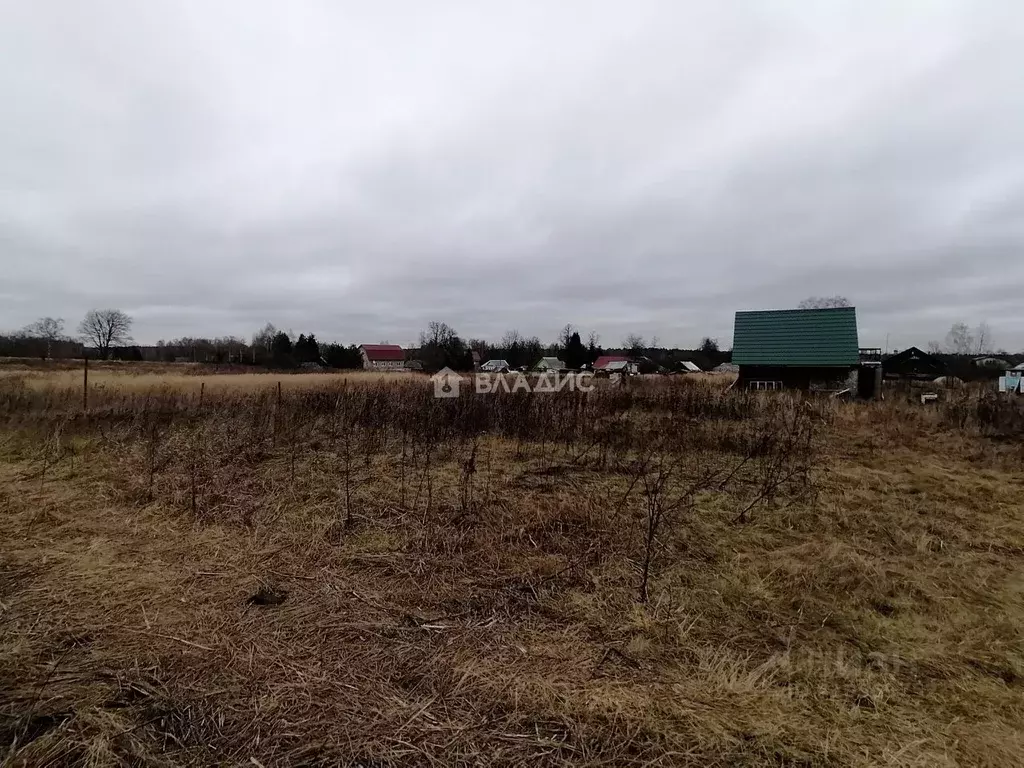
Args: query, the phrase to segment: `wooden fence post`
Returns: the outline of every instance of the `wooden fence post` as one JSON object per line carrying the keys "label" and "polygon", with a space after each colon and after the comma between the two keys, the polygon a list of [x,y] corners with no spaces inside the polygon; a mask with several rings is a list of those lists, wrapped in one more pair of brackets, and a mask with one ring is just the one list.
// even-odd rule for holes
{"label": "wooden fence post", "polygon": [[83,386],[83,411],[88,411],[88,359],[87,355],[84,359]]}
{"label": "wooden fence post", "polygon": [[277,381],[277,402],[274,420],[274,443],[276,446],[279,431],[281,418],[282,396],[281,382]]}

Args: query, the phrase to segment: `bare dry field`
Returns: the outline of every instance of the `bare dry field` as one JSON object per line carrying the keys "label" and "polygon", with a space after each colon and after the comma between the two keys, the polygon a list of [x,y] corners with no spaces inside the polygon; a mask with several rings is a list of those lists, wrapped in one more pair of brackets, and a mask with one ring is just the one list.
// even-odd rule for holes
{"label": "bare dry field", "polygon": [[[274,389],[279,385],[288,390],[311,389],[347,384],[356,385],[405,380],[422,380],[424,374],[409,372],[383,373],[363,371],[297,373],[272,371],[256,372],[241,367],[225,372],[210,372],[210,367],[196,364],[136,363],[107,363],[91,363],[88,380],[91,391],[114,391],[143,394],[164,389],[197,394],[201,389],[249,391],[259,389]],[[44,392],[82,390],[84,380],[81,360],[72,365],[56,367],[13,365],[0,367],[0,382],[6,380],[10,386],[17,380],[33,390]]]}
{"label": "bare dry field", "polygon": [[0,755],[14,765],[388,765],[1005,766],[1024,764],[1024,465],[1019,406],[964,393],[930,409],[896,401],[860,404],[728,391],[714,377],[638,380],[588,393],[501,393],[436,400],[422,376],[320,375],[273,377],[250,374],[201,378],[188,373],[100,371],[83,413],[79,372],[20,372],[0,375]]}

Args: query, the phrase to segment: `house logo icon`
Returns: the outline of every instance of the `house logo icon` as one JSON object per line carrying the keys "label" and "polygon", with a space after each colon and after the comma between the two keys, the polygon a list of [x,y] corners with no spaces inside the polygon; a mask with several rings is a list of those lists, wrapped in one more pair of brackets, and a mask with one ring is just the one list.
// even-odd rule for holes
{"label": "house logo icon", "polygon": [[434,398],[454,398],[459,397],[461,378],[455,371],[445,366],[431,377],[434,388]]}

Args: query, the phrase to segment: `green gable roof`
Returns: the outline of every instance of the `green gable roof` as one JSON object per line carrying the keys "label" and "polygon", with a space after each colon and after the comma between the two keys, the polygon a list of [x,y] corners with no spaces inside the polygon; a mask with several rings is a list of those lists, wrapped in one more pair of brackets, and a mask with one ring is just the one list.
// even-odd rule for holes
{"label": "green gable roof", "polygon": [[736,312],[732,356],[732,363],[738,365],[801,366],[810,367],[854,366],[859,362],[858,334],[855,307],[822,309]]}

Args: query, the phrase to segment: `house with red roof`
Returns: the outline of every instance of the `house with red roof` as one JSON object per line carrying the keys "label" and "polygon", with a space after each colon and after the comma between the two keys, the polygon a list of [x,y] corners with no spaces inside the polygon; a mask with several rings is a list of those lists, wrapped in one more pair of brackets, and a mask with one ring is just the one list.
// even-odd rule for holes
{"label": "house with red roof", "polygon": [[615,355],[603,355],[598,357],[593,366],[594,371],[602,370],[614,363],[626,363],[630,362],[630,358],[627,356]]}
{"label": "house with red roof", "polygon": [[405,352],[399,345],[383,344],[364,344],[359,347],[363,363],[363,368],[367,370],[388,371],[402,371],[405,366]]}

